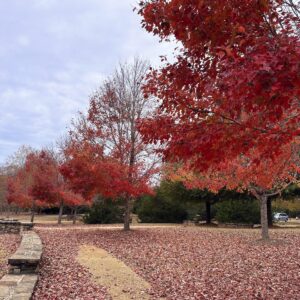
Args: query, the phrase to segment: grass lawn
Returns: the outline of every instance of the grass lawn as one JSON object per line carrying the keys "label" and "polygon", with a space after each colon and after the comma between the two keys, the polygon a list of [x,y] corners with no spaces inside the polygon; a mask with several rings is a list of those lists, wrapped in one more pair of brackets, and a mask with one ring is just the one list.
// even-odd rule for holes
{"label": "grass lawn", "polygon": [[20,236],[11,234],[0,234],[0,278],[5,274],[6,274],[8,268],[7,264],[7,260],[9,256],[13,254],[16,251],[17,247],[20,242]]}
{"label": "grass lawn", "polygon": [[132,272],[141,279],[145,299],[200,299],[240,299],[299,299],[300,289],[299,279],[300,261],[300,229],[283,229],[271,230],[271,238],[279,240],[275,243],[265,244],[256,241],[260,238],[260,230],[246,230],[188,227],[152,228],[137,228],[127,233],[117,229],[96,229],[92,227],[61,228],[48,226],[36,228],[44,243],[44,252],[42,261],[40,278],[33,299],[76,299],[87,300],[98,299],[137,299],[130,286],[128,290],[122,288],[117,298],[107,283],[107,277],[112,276],[112,285],[124,284],[124,279],[118,277],[115,281],[113,276],[117,276],[116,270],[121,270],[120,263],[126,266],[123,276],[128,277],[128,273]]}
{"label": "grass lawn", "polygon": [[[35,223],[40,224],[45,224],[49,225],[53,224],[57,224],[58,215],[36,215],[34,221]],[[31,218],[30,214],[20,214],[16,215],[9,215],[9,218],[12,219],[16,219],[20,221],[26,222],[30,222]],[[67,220],[67,216],[65,214],[63,217],[62,223],[65,224],[72,224],[72,220]],[[0,215],[0,219],[3,218],[7,218],[7,215]],[[82,223],[79,221],[78,219],[78,223]]]}

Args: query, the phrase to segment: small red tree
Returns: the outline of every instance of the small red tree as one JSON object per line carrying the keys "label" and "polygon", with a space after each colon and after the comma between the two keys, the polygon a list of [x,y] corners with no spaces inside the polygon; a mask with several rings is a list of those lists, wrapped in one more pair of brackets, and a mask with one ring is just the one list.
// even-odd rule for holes
{"label": "small red tree", "polygon": [[68,185],[65,180],[60,171],[60,163],[58,159],[53,152],[49,151],[42,151],[36,154],[32,153],[33,154],[28,155],[26,162],[26,167],[34,169],[33,178],[33,185],[31,189],[31,194],[36,198],[42,199],[50,205],[59,207],[58,224],[61,224],[63,209],[64,205],[75,206],[82,205],[84,202],[83,198],[78,194],[73,193]]}
{"label": "small red tree", "polygon": [[7,182],[7,199],[9,204],[13,203],[22,208],[31,208],[31,222],[35,221],[34,220],[35,210],[37,206],[37,203],[41,204],[41,201],[37,198],[33,196],[32,191],[34,184],[34,176],[36,168],[33,164],[28,164],[28,160],[29,156],[38,154],[33,149],[21,148],[15,155],[12,163],[8,165],[8,169],[9,175]]}
{"label": "small red tree", "polygon": [[24,208],[29,208],[33,211],[34,207],[33,209],[35,199],[31,196],[29,192],[30,186],[28,180],[26,182],[22,173],[18,172],[14,177],[10,177],[8,178],[7,189],[7,197],[8,203],[16,203],[19,207]]}
{"label": "small red tree", "polygon": [[63,204],[71,205],[71,206],[83,204],[83,198],[80,196],[71,192],[59,171],[59,164],[51,152],[42,150],[29,153],[26,158],[24,166],[19,168],[16,173],[9,178],[8,187],[8,200],[23,208],[27,208],[31,207],[32,213],[31,220],[33,223],[35,208],[38,207],[44,207],[59,206],[60,208],[58,223],[61,223],[62,210]]}

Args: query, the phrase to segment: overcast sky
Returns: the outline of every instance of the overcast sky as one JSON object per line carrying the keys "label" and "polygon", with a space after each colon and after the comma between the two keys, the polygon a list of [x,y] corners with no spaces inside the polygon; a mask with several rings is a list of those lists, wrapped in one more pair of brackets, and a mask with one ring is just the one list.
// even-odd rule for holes
{"label": "overcast sky", "polygon": [[99,84],[104,77],[112,73],[117,64],[131,59],[137,55],[148,60],[155,65],[159,64],[159,55],[172,53],[172,46],[168,44],[160,44],[157,38],[141,29],[139,16],[132,11],[138,0],[1,0],[0,6],[0,164],[22,144],[30,145],[37,148],[55,141],[64,133],[71,119],[79,110],[83,110],[87,107],[88,97]]}

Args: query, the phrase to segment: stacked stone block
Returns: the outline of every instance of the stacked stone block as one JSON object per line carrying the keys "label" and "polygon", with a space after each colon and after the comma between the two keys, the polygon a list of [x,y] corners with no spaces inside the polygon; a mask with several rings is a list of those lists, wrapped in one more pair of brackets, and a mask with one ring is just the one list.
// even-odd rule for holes
{"label": "stacked stone block", "polygon": [[21,221],[13,220],[6,220],[0,219],[0,234],[19,234],[23,231],[28,231],[32,229],[33,227],[33,223],[19,222]]}
{"label": "stacked stone block", "polygon": [[9,258],[8,262],[10,266],[10,274],[5,275],[0,281],[0,300],[30,300],[35,287],[38,280],[38,268],[39,262],[41,258],[42,252],[42,243],[38,235],[33,231],[24,231],[22,234],[22,240],[20,245],[16,252]]}

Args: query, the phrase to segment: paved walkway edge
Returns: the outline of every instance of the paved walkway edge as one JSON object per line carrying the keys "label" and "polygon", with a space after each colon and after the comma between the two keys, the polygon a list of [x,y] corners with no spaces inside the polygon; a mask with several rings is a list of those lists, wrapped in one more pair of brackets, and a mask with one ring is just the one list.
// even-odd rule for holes
{"label": "paved walkway edge", "polygon": [[35,232],[31,231],[22,234],[22,240],[20,245],[16,252],[7,260],[10,266],[10,274],[5,275],[0,281],[0,300],[31,300],[33,292],[38,280],[38,267],[42,254],[42,243],[40,238]]}

